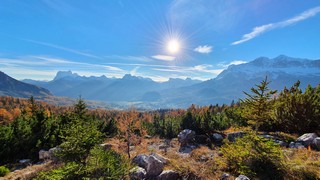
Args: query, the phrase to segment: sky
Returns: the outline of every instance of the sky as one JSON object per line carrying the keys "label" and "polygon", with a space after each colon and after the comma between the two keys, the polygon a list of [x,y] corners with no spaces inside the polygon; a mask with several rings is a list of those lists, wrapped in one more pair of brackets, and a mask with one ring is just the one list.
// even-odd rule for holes
{"label": "sky", "polygon": [[125,74],[150,78],[156,81],[165,81],[171,78],[188,78],[206,80],[214,78],[231,64],[239,64],[251,61],[262,56],[273,58],[279,55],[285,55],[293,57],[313,59],[320,59],[320,1],[314,0],[227,0],[158,0],[88,0],[0,0],[0,70],[17,79],[52,80],[57,72],[70,70],[84,76],[102,76],[122,78]]}

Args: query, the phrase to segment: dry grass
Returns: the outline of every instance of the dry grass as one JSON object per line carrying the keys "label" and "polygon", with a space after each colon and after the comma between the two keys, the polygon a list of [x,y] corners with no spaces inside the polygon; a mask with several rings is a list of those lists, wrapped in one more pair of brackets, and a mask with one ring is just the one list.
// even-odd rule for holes
{"label": "dry grass", "polygon": [[34,178],[39,172],[43,171],[47,171],[56,167],[56,165],[50,161],[47,162],[42,164],[31,165],[26,167],[26,168],[19,170],[13,171],[15,172],[10,172],[9,174],[4,177],[0,178],[0,180],[17,180],[19,179],[23,180],[30,179]]}
{"label": "dry grass", "polygon": [[[165,170],[174,170],[180,173],[181,175],[186,176],[189,174],[193,174],[204,179],[219,179],[223,173],[218,160],[222,158],[218,154],[218,148],[213,150],[210,149],[206,146],[201,146],[194,150],[189,154],[183,153],[179,153],[180,144],[177,139],[172,139],[169,144],[166,152],[164,149],[159,149],[159,146],[166,140],[155,137],[151,139],[143,139],[140,144],[136,145],[130,153],[132,157],[139,154],[148,154],[155,153],[159,154],[168,159],[169,159],[169,163],[165,166]],[[120,140],[114,139],[110,139],[106,141],[106,143],[113,144],[112,149],[122,154],[126,155],[125,150],[121,148],[125,143]]]}
{"label": "dry grass", "polygon": [[[313,179],[320,179],[320,152],[312,151],[311,151],[307,149],[284,149],[284,154],[285,160],[287,164],[287,169],[288,179],[308,179],[306,178]],[[313,176],[315,175],[316,177]]]}

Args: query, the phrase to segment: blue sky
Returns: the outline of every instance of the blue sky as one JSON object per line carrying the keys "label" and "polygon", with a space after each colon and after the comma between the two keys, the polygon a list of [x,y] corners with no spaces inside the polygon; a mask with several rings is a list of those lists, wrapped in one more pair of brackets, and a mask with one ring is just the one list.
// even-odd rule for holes
{"label": "blue sky", "polygon": [[[312,0],[227,0],[158,0],[95,0],[91,1],[79,0],[32,0],[28,1],[14,0],[0,0],[0,70],[18,79],[33,78],[31,79],[49,80],[53,78],[58,70],[70,70],[81,75],[94,76],[121,77],[125,74],[148,77],[158,81],[164,81],[170,78],[183,78],[190,77],[196,79],[207,80],[215,77],[230,64],[237,64],[250,61],[260,56],[275,57],[281,54],[296,57],[315,59],[320,59],[320,2]],[[173,40],[177,45],[177,52],[170,51],[169,45]]]}

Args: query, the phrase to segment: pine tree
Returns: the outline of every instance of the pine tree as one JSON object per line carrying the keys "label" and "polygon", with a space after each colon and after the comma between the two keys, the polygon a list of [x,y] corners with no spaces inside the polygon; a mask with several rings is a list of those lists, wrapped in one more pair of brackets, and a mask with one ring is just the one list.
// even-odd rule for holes
{"label": "pine tree", "polygon": [[267,80],[267,76],[259,85],[254,85],[257,87],[252,87],[251,90],[252,95],[246,92],[243,93],[247,96],[244,100],[241,100],[242,104],[244,108],[243,116],[247,119],[249,124],[253,125],[255,130],[258,131],[259,128],[262,124],[271,120],[271,111],[273,108],[273,104],[274,102],[272,101],[273,97],[277,91],[275,90],[270,90],[268,86],[271,82]]}

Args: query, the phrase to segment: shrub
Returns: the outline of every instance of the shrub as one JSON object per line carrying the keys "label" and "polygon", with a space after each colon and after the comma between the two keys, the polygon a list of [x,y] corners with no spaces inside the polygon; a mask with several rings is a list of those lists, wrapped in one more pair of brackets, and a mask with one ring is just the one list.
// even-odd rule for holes
{"label": "shrub", "polygon": [[0,166],[0,177],[2,177],[6,175],[10,172],[10,170],[4,166]]}
{"label": "shrub", "polygon": [[283,176],[284,165],[283,161],[283,157],[279,146],[272,141],[258,136],[251,132],[241,138],[239,138],[233,143],[228,143],[222,146],[221,150],[224,157],[226,158],[228,166],[233,173],[240,174],[245,174],[249,176],[262,178],[281,179]]}
{"label": "shrub", "polygon": [[105,150],[101,147],[94,147],[90,152],[90,154],[87,160],[86,168],[86,172],[87,176],[91,179],[95,179],[96,178],[98,179],[102,177],[108,179],[123,179],[124,177],[127,173],[129,168],[129,164],[123,157],[112,150]]}

